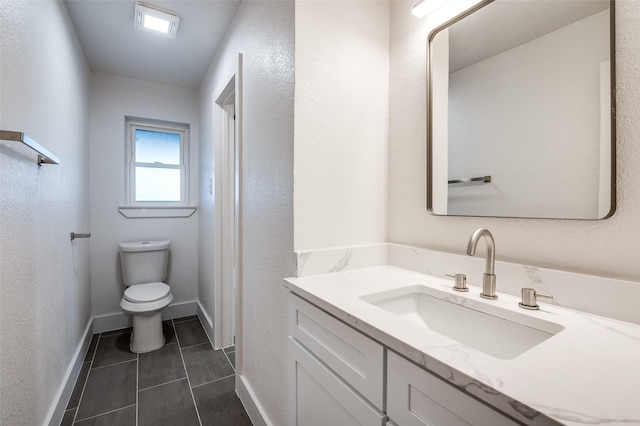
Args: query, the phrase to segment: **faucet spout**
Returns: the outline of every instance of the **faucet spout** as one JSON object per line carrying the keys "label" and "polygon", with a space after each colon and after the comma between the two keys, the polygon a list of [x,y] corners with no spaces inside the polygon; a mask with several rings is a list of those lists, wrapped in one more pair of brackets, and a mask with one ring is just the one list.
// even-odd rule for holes
{"label": "faucet spout", "polygon": [[494,273],[495,269],[495,243],[491,233],[488,229],[482,228],[478,228],[472,235],[468,243],[467,250],[467,254],[471,256],[475,255],[477,245],[480,239],[484,236],[487,250],[486,265],[485,272],[483,275],[483,290],[480,296],[489,299],[497,299],[496,290],[496,278]]}

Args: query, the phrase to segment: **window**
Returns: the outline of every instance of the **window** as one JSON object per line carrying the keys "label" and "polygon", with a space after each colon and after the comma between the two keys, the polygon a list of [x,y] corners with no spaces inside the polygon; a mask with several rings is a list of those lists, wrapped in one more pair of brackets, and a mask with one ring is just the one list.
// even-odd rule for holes
{"label": "window", "polygon": [[127,119],[126,124],[127,135],[126,140],[126,207],[139,208],[160,208],[183,207],[188,206],[188,125],[140,119]]}

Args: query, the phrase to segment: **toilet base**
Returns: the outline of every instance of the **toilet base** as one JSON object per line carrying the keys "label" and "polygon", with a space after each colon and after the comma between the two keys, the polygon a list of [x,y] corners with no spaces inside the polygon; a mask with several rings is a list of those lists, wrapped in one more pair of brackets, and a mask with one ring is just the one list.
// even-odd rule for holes
{"label": "toilet base", "polygon": [[133,329],[130,342],[130,350],[135,353],[144,353],[153,351],[162,348],[165,343],[165,338],[163,332],[161,312],[156,312],[149,314],[137,314],[133,315]]}

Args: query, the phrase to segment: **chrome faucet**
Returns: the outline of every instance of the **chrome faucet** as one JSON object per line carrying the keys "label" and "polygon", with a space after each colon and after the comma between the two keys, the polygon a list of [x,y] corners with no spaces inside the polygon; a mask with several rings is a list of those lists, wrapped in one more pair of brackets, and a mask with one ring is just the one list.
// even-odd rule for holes
{"label": "chrome faucet", "polygon": [[495,263],[495,245],[493,237],[490,231],[484,228],[478,228],[472,235],[468,243],[467,254],[471,256],[475,256],[476,247],[478,242],[481,237],[485,237],[486,246],[487,248],[486,269],[483,275],[483,289],[480,296],[487,299],[497,299],[496,290],[496,277],[494,273]]}

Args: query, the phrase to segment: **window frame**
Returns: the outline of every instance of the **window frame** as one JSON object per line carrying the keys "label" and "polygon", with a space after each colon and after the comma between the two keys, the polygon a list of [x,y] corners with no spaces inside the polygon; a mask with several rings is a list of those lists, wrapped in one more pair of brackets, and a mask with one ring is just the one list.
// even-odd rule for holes
{"label": "window frame", "polygon": [[[146,208],[156,208],[189,207],[189,202],[190,172],[189,155],[189,124],[160,121],[149,119],[126,117],[125,155],[125,207]],[[175,169],[180,169],[180,201],[136,201],[136,168],[140,166],[148,168]],[[136,130],[143,130],[175,134],[180,135],[180,165],[136,162],[135,157],[135,139]]]}

